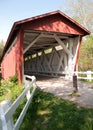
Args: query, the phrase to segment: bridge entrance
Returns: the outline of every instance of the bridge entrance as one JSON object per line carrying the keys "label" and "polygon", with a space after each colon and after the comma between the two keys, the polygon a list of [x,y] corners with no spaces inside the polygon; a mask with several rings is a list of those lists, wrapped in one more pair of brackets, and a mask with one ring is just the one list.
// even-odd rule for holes
{"label": "bridge entrance", "polygon": [[32,75],[32,74],[36,75],[40,75],[57,76],[70,76],[71,72],[75,71],[74,70],[76,58],[76,53],[78,45],[79,40],[79,36],[75,35],[60,33],[53,33],[41,31],[37,31],[25,30],[24,37],[24,74]]}

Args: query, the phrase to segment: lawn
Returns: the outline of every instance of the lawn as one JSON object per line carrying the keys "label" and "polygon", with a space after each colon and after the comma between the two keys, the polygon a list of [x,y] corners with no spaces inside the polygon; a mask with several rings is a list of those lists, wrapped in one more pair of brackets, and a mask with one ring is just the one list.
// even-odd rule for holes
{"label": "lawn", "polygon": [[31,105],[30,105],[25,117],[25,118],[22,125],[21,126],[20,130],[54,130],[93,130],[93,109],[84,108],[77,105],[73,103],[59,98],[54,96],[54,95],[49,93],[43,92],[39,90],[37,90],[33,99],[33,101]]}
{"label": "lawn", "polygon": [[[66,100],[61,99],[57,97],[52,94],[44,92],[38,89],[37,89],[35,93],[34,97],[31,104],[30,105],[27,112],[22,124],[20,128],[20,130],[93,130],[93,109],[90,109],[81,107],[78,105]],[[19,95],[23,90],[22,86],[18,86],[17,81],[16,83],[16,78],[11,79],[13,80],[7,81],[2,81],[1,85],[0,86],[0,101],[1,101],[6,98],[7,99],[11,100],[12,103]],[[15,114],[14,115],[14,121],[16,121],[16,120],[19,115],[20,111],[24,105],[25,100],[17,110]]]}

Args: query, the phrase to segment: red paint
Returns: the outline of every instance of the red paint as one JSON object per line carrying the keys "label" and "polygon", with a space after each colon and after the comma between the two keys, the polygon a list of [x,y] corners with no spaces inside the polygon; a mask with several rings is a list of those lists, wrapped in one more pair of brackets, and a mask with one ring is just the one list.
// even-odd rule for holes
{"label": "red paint", "polygon": [[8,79],[10,77],[15,75],[16,74],[17,74],[19,82],[20,83],[22,83],[22,73],[23,59],[23,31],[22,30],[20,31],[19,32],[17,37],[17,41],[15,45],[12,49],[7,55],[6,57],[5,55],[4,61],[3,59],[1,66],[2,64],[2,76],[4,79]]}
{"label": "red paint", "polygon": [[77,53],[76,60],[74,68],[74,72],[77,70],[78,60],[80,52],[80,49],[82,41],[82,37],[81,36],[78,44],[78,49]]}
{"label": "red paint", "polygon": [[22,25],[23,29],[26,29],[39,30],[43,31],[56,32],[71,34],[80,35],[84,35],[84,29],[83,31],[80,27],[79,29],[76,25],[72,25],[74,24],[70,21],[69,23],[69,20],[65,18],[58,14],[57,14],[55,15],[54,15],[50,17],[50,16],[42,18],[43,19],[39,19],[27,22]]}
{"label": "red paint", "polygon": [[16,72],[15,66],[16,68],[16,64],[15,60],[16,62],[15,57],[16,53],[15,52],[15,47],[13,47],[11,51],[6,55],[2,63],[2,76],[4,79],[8,79],[10,77],[15,75],[15,70]]}
{"label": "red paint", "polygon": [[24,33],[23,35],[23,30],[20,30],[17,37],[16,48],[16,72],[18,77],[19,83],[22,83],[22,77],[23,79],[22,75],[22,71],[23,67],[22,69],[23,65],[23,37]]}

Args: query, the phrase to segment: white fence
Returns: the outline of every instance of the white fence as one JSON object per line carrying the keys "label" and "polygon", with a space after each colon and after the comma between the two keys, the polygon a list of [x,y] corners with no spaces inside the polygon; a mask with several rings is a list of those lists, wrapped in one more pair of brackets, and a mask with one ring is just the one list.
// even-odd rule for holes
{"label": "white fence", "polygon": [[[34,76],[29,76],[25,75],[25,86],[26,87],[19,97],[15,100],[13,104],[10,103],[10,101],[6,100],[2,102],[1,101],[0,108],[0,130],[17,130],[19,129],[24,117],[29,106],[31,102],[33,96],[36,89],[36,80]],[[24,105],[23,109],[20,114],[15,124],[13,122],[13,115],[16,110],[21,102],[24,98],[26,95],[27,100],[25,106]],[[30,94],[30,89],[32,86],[32,91]],[[26,79],[30,79],[32,81],[26,80]]]}
{"label": "white fence", "polygon": [[83,72],[78,72],[78,71],[74,73],[77,75],[78,79],[83,79],[91,81],[93,80],[93,72],[89,71]]}
{"label": "white fence", "polygon": [[90,81],[92,81],[93,79],[93,72],[92,71],[88,71],[84,72],[74,71],[76,72],[66,72],[62,73],[65,74],[65,78],[68,79],[72,79],[73,75],[76,75],[78,79],[84,79]]}

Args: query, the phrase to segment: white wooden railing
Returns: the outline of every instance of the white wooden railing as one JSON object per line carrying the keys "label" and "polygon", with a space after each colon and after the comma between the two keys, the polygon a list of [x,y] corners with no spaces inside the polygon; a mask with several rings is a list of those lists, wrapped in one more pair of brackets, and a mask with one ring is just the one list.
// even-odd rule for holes
{"label": "white wooden railing", "polygon": [[[29,76],[25,75],[24,82],[25,80],[25,87],[26,87],[22,93],[20,95],[13,103],[12,105],[9,100],[6,100],[0,103],[0,130],[17,130],[19,129],[24,117],[29,106],[31,102],[33,96],[36,89],[36,78],[33,76]],[[16,110],[20,104],[21,102],[24,98],[25,96],[27,99],[27,100],[24,107],[23,108],[15,124],[14,125],[13,119],[13,115]],[[30,89],[32,86],[32,90],[30,94]],[[30,79],[32,81],[30,81],[26,79]]]}
{"label": "white wooden railing", "polygon": [[92,81],[93,79],[93,72],[91,71],[82,72],[78,71],[74,71],[76,72],[67,72],[65,73],[66,75],[67,80],[68,79],[72,79],[73,75],[76,75],[77,77],[77,79],[84,79],[90,81]]}
{"label": "white wooden railing", "polygon": [[77,76],[78,79],[83,79],[91,81],[93,80],[93,72],[91,71],[81,72],[75,71],[77,72],[74,72]]}

